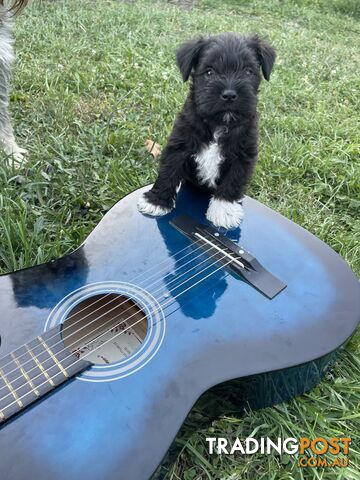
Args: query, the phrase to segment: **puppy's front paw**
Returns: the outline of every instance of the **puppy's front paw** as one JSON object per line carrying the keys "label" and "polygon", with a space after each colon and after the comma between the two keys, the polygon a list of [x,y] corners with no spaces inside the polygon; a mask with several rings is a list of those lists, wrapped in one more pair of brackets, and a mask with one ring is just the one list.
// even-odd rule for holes
{"label": "puppy's front paw", "polygon": [[152,216],[161,216],[165,215],[170,212],[173,208],[166,208],[164,207],[151,202],[147,197],[146,194],[142,194],[139,199],[137,205],[139,211],[144,214]]}
{"label": "puppy's front paw", "polygon": [[242,207],[239,202],[229,202],[221,199],[217,199],[213,197],[210,201],[208,209],[205,217],[217,227],[222,227],[228,229],[235,228],[239,226],[244,216],[244,212]]}
{"label": "puppy's front paw", "polygon": [[24,160],[28,152],[27,150],[18,146],[14,139],[5,138],[7,139],[1,139],[1,143],[4,151],[7,155],[11,156],[14,158],[15,162],[20,163]]}
{"label": "puppy's front paw", "polygon": [[24,161],[26,156],[28,153],[28,151],[26,149],[19,147],[16,149],[17,150],[12,152],[12,155],[15,160],[15,161],[20,162]]}

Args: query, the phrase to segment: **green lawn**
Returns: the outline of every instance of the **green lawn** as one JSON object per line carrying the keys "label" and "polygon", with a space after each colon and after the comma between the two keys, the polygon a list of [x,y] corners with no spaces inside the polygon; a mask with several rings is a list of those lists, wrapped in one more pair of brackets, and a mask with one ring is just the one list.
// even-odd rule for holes
{"label": "green lawn", "polygon": [[[28,162],[17,169],[4,156],[0,164],[0,270],[5,272],[57,258],[80,244],[114,202],[130,191],[154,180],[157,166],[142,145],[148,137],[164,145],[175,116],[185,98],[187,87],[183,85],[174,61],[174,50],[180,42],[199,33],[215,33],[223,31],[257,32],[268,37],[277,49],[278,58],[270,83],[263,82],[259,105],[261,114],[259,162],[249,194],[308,229],[330,245],[346,259],[356,273],[360,274],[359,49],[360,28],[359,22],[360,5],[357,0],[237,0],[165,1],[58,0],[35,2],[16,21],[17,62],[14,70],[11,108],[19,144],[29,150]],[[236,479],[267,480],[360,479],[360,337],[358,333],[341,355],[331,374],[316,389],[292,402],[248,414],[242,418],[222,418],[187,437],[177,437],[183,450],[165,480]],[[314,437],[351,436],[353,441],[350,453],[351,466],[347,468],[300,470],[289,457],[276,455],[243,457],[207,456],[205,437],[214,436],[244,437],[251,436],[305,436]]]}

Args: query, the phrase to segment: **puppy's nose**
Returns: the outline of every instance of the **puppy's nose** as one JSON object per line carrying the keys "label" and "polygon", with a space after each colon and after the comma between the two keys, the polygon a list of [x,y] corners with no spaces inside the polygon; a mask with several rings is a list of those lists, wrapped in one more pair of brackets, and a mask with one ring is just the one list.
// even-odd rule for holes
{"label": "puppy's nose", "polygon": [[231,89],[224,89],[221,94],[221,98],[225,101],[233,101],[237,98],[237,94],[235,90]]}

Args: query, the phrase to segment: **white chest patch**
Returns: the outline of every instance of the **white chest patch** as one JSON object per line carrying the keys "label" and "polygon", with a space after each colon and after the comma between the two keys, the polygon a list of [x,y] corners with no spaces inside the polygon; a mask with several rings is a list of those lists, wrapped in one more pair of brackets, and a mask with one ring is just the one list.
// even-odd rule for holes
{"label": "white chest patch", "polygon": [[200,184],[206,185],[210,187],[215,187],[217,178],[219,177],[220,166],[223,159],[221,155],[220,149],[218,144],[215,140],[214,142],[212,142],[206,147],[198,154],[194,158],[197,168],[197,176]]}

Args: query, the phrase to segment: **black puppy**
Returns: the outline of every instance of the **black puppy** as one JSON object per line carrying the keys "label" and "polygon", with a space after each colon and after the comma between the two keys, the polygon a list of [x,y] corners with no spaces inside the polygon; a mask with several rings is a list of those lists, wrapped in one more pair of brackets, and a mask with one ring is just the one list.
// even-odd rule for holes
{"label": "black puppy", "polygon": [[159,174],[154,186],[139,199],[138,208],[142,213],[158,216],[168,213],[175,205],[177,190],[183,181],[188,181],[211,190],[212,194],[206,216],[217,227],[233,228],[239,226],[243,216],[241,201],[257,160],[257,94],[260,82],[260,67],[266,80],[269,80],[275,57],[275,50],[257,36],[242,36],[231,33],[225,33],[213,37],[194,39],[182,45],[177,53],[177,63],[184,81],[192,77],[190,91],[182,111],[177,118],[167,145],[161,157]]}

